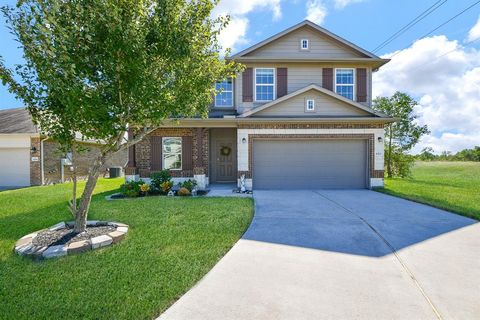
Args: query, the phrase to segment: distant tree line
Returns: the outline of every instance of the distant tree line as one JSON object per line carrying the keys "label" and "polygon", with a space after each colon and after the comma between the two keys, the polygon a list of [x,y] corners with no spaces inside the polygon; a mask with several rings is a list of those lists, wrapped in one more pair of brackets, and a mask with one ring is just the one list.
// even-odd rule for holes
{"label": "distant tree line", "polygon": [[476,146],[472,149],[464,149],[456,153],[449,151],[444,151],[439,154],[435,154],[433,148],[429,147],[424,148],[420,153],[414,156],[416,160],[427,161],[476,161],[480,162],[480,146]]}

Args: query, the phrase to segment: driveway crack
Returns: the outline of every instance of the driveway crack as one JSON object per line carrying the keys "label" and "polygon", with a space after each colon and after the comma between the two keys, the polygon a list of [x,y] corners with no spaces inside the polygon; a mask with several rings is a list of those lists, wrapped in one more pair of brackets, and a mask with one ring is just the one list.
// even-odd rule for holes
{"label": "driveway crack", "polygon": [[390,244],[386,238],[382,236],[380,232],[366,220],[361,216],[356,213],[345,207],[341,204],[321,193],[317,191],[311,191],[339,207],[348,213],[358,218],[380,238],[390,249],[395,257],[409,277],[411,278],[414,284],[418,289],[429,305],[438,319],[441,320],[443,319],[440,313],[431,300],[413,273],[408,267],[396,250],[392,244]]}

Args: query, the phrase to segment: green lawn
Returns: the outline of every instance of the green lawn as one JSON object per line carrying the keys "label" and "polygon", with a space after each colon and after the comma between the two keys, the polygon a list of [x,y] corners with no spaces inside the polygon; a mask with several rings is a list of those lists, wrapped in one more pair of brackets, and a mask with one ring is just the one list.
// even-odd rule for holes
{"label": "green lawn", "polygon": [[52,225],[62,220],[71,220],[66,206],[71,188],[70,184],[31,188],[0,192],[0,319],[148,319],[157,316],[206,274],[240,237],[250,223],[253,213],[252,199],[238,198],[177,198],[155,197],[113,201],[106,201],[103,196],[119,188],[122,179],[103,180],[99,181],[90,211],[89,219],[113,220],[129,224],[130,228],[126,238],[112,247],[91,251],[85,254],[38,262],[15,255],[12,251],[15,241],[26,234]]}
{"label": "green lawn", "polygon": [[412,177],[407,179],[402,179],[398,178],[385,180],[385,188],[378,191],[424,203],[460,214],[469,217],[480,220],[480,162],[416,162],[413,171]]}

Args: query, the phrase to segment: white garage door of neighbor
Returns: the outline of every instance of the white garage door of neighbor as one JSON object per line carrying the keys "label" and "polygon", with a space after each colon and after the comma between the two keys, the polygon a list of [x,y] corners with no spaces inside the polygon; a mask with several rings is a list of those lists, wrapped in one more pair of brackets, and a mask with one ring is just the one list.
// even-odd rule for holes
{"label": "white garage door of neighbor", "polygon": [[0,187],[11,187],[30,186],[30,150],[27,148],[0,148]]}
{"label": "white garage door of neighbor", "polygon": [[354,189],[367,187],[367,149],[365,140],[259,140],[253,142],[253,189]]}

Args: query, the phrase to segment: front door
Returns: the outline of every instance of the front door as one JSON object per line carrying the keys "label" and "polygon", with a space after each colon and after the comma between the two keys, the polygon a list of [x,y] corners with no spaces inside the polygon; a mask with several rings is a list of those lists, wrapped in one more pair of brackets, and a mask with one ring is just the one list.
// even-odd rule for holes
{"label": "front door", "polygon": [[237,178],[236,157],[236,129],[212,129],[211,134],[211,143],[212,169],[211,167],[212,175],[212,182],[235,182]]}

